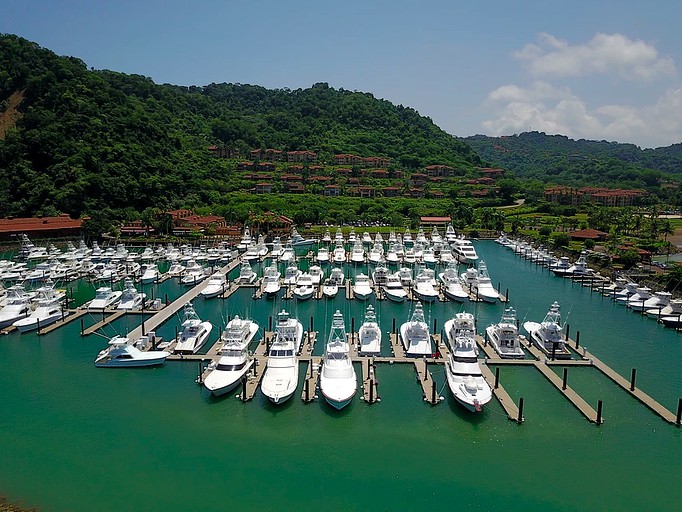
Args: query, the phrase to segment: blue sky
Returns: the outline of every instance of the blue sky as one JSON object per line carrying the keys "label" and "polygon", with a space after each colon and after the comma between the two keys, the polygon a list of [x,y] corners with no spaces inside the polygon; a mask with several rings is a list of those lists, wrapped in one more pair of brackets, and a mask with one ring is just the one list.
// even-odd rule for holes
{"label": "blue sky", "polygon": [[462,137],[475,134],[508,135],[531,129],[581,138],[634,143],[642,147],[657,147],[682,142],[682,40],[679,24],[680,9],[676,2],[534,0],[523,2],[480,0],[467,2],[443,1],[254,1],[88,1],[2,0],[0,32],[17,34],[61,54],[79,57],[92,67],[146,75],[158,82],[191,85],[227,82],[259,84],[269,88],[306,88],[317,82],[328,82],[332,87],[371,92],[377,97],[417,109],[449,133]]}

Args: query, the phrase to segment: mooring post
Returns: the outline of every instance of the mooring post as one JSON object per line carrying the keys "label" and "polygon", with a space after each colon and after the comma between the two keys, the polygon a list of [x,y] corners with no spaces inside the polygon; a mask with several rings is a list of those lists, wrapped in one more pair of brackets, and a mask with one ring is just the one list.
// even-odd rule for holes
{"label": "mooring post", "polygon": [[254,360],[253,371],[254,377],[257,377],[257,371],[258,359]]}
{"label": "mooring post", "polygon": [[498,365],[495,369],[495,380],[494,387],[496,390],[499,386],[499,379],[500,369]]}
{"label": "mooring post", "polygon": [[269,316],[268,323],[268,331],[272,332],[272,323],[273,321],[272,316]]}
{"label": "mooring post", "polygon": [[602,416],[603,403],[602,400],[598,400],[597,415],[596,421],[597,425],[601,425],[603,423]]}
{"label": "mooring post", "polygon": [[431,401],[433,405],[434,404],[436,403],[436,385],[432,378],[432,397]]}
{"label": "mooring post", "polygon": [[392,333],[395,334],[396,334],[396,320],[394,317],[392,320]]}
{"label": "mooring post", "polygon": [[678,398],[678,405],[676,419],[676,425],[679,426],[682,424],[682,398]]}
{"label": "mooring post", "polygon": [[577,331],[576,334],[576,349],[578,349],[580,345],[580,331]]}
{"label": "mooring post", "polygon": [[508,288],[506,289],[505,300],[507,302],[509,302],[509,290]]}
{"label": "mooring post", "polygon": [[165,304],[168,305],[169,305],[168,295],[166,292],[165,297]]}
{"label": "mooring post", "polygon": [[433,321],[433,332],[436,333],[437,331],[437,318],[434,318]]}
{"label": "mooring post", "polygon": [[426,381],[428,380],[428,364],[426,360],[426,358],[424,355],[424,373],[423,380]]}
{"label": "mooring post", "polygon": [[552,346],[551,359],[553,362],[555,359],[555,355],[557,344],[557,342],[552,342]]}
{"label": "mooring post", "polygon": [[83,336],[84,336],[84,321],[82,317],[80,320],[80,323],[81,328],[80,335]]}
{"label": "mooring post", "polygon": [[314,323],[313,316],[311,316],[310,319],[310,326],[309,333],[312,333],[314,329]]}
{"label": "mooring post", "polygon": [[246,402],[247,382],[246,378],[244,377],[242,377],[242,402]]}
{"label": "mooring post", "polygon": [[637,370],[636,368],[632,368],[631,375],[630,387],[630,391],[634,391],[636,387],[636,376]]}
{"label": "mooring post", "polygon": [[201,384],[203,383],[202,376],[202,360],[198,361],[198,380],[199,384]]}
{"label": "mooring post", "polygon": [[519,401],[518,412],[517,422],[520,423],[523,421],[524,417],[523,418],[524,398],[520,397]]}
{"label": "mooring post", "polygon": [[563,369],[563,377],[562,390],[566,390],[567,386],[567,381],[568,369],[569,368],[565,367]]}
{"label": "mooring post", "polygon": [[175,340],[178,340],[178,327],[176,324],[175,329]]}
{"label": "mooring post", "polygon": [[351,319],[351,333],[354,333],[355,331],[355,319],[353,316]]}
{"label": "mooring post", "polygon": [[370,379],[369,398],[369,402],[370,404],[374,402],[374,380],[372,379]]}
{"label": "mooring post", "polygon": [[309,383],[310,383],[309,379],[306,378],[305,383],[305,401],[308,402],[309,400]]}
{"label": "mooring post", "polygon": [[37,324],[37,334],[40,335],[40,318],[36,318]]}
{"label": "mooring post", "polygon": [[565,334],[565,338],[567,342],[569,340],[570,324],[566,324],[565,327],[566,327]]}

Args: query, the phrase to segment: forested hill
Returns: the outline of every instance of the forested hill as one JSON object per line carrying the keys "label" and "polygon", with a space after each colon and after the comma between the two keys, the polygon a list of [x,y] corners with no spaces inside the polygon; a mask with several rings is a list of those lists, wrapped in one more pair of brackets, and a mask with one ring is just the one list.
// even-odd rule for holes
{"label": "forested hill", "polygon": [[580,185],[595,184],[642,187],[656,184],[662,173],[671,174],[682,173],[682,144],[662,148],[641,150],[637,145],[603,141],[573,140],[561,135],[550,135],[540,132],[526,132],[518,135],[497,137],[478,135],[462,139],[474,148],[484,161],[511,170],[516,176],[526,178],[536,178],[549,182]]}
{"label": "forested hill", "polygon": [[412,109],[374,98],[371,94],[337,90],[320,83],[304,90],[268,90],[262,87],[236,84],[213,84],[203,87],[160,85],[145,77],[90,69],[79,58],[59,56],[15,35],[0,35],[0,216],[68,213],[75,216],[110,209],[120,212],[127,208],[138,212],[152,205],[161,208],[221,204],[234,189],[227,183],[233,169],[227,161],[210,157],[207,146],[213,144],[238,150],[246,157],[251,148],[273,148],[283,150],[314,150],[323,161],[336,153],[391,157],[395,166],[409,169],[431,164],[448,164],[469,170],[481,160],[463,141],[449,135]]}

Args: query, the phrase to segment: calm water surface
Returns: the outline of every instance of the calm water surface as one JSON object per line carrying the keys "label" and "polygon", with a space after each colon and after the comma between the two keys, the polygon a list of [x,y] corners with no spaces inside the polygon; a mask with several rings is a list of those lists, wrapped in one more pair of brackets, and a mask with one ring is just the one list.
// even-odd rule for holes
{"label": "calm water surface", "polygon": [[[447,509],[531,511],[618,510],[680,510],[682,495],[677,477],[682,453],[681,430],[662,421],[593,368],[570,368],[569,383],[592,405],[603,399],[605,422],[600,428],[591,424],[532,367],[502,367],[501,381],[515,401],[524,396],[526,421],[521,426],[509,421],[495,399],[481,415],[471,415],[450,398],[441,367],[431,367],[445,401],[435,408],[423,402],[413,369],[406,365],[378,365],[382,402],[369,407],[357,398],[344,411],[336,412],[320,399],[306,406],[296,397],[282,407],[273,407],[258,393],[253,401],[243,405],[231,395],[217,400],[194,382],[198,369],[194,363],[169,362],[161,368],[132,370],[95,369],[92,359],[107,342],[102,336],[81,337],[78,321],[45,336],[11,334],[0,338],[0,491],[14,501],[46,511],[195,510],[272,510],[321,507],[332,510],[382,510]],[[681,336],[570,281],[557,278],[492,242],[476,242],[477,249],[488,264],[492,279],[508,292],[521,320],[541,321],[551,301],[558,300],[572,332],[581,331],[581,343],[626,377],[638,367],[638,385],[674,412],[682,389],[679,362],[682,358]],[[358,301],[346,302],[340,293],[333,301],[251,300],[251,291],[243,289],[228,300],[196,300],[197,313],[215,324],[212,342],[230,315],[250,316],[267,328],[268,318],[284,307],[299,317],[307,330],[311,317],[323,340],[336,308],[359,327],[365,306]],[[428,320],[440,327],[457,310],[476,312],[480,332],[501,315],[502,305],[459,305],[448,302],[427,307]],[[409,318],[411,304],[375,303],[384,333]],[[173,299],[184,289],[169,281],[144,291]],[[137,317],[122,319],[102,332],[105,337],[134,328]],[[95,293],[90,283],[72,284],[76,301],[84,302]],[[157,330],[163,337],[173,337],[179,318]],[[99,319],[84,317],[86,327]],[[323,342],[317,343],[315,353],[322,354]]]}

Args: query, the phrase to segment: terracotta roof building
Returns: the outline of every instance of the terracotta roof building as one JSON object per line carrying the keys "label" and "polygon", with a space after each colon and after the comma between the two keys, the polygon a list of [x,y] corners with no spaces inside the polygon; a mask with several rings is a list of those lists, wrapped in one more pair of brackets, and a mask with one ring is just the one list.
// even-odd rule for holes
{"label": "terracotta roof building", "polygon": [[73,219],[67,214],[63,214],[56,217],[16,218],[8,218],[0,219],[0,237],[7,238],[23,233],[33,237],[51,237],[74,236],[80,236],[82,228],[83,219]]}
{"label": "terracotta roof building", "polygon": [[575,231],[568,233],[572,240],[581,240],[583,241],[589,239],[597,241],[603,241],[607,239],[608,233],[594,229],[584,229]]}

